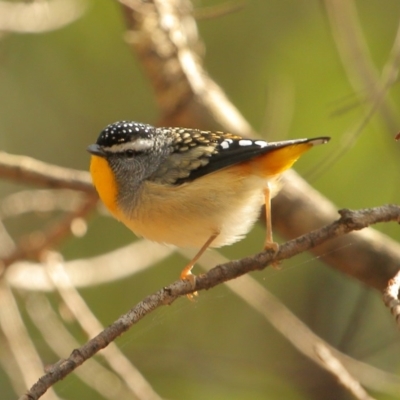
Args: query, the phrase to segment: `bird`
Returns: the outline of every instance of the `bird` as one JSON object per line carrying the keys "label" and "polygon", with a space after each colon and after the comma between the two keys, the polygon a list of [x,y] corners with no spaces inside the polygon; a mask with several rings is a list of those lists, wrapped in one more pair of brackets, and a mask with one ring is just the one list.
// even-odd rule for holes
{"label": "bird", "polygon": [[276,194],[280,175],[292,166],[299,157],[313,146],[327,143],[331,138],[321,137],[270,142],[263,140],[246,138],[230,133],[178,127],[155,127],[148,124],[123,120],[111,124],[101,131],[96,142],[86,149],[91,153],[90,170],[93,183],[101,199],[112,215],[124,224],[137,235],[152,241],[184,248],[194,248],[199,250],[181,272],[180,277],[194,283],[195,277],[191,272],[194,265],[208,247],[219,247],[233,244],[245,236],[257,220],[264,204],[266,213],[266,234],[264,249],[272,249],[275,253],[280,247],[273,240],[271,218],[271,198]]}

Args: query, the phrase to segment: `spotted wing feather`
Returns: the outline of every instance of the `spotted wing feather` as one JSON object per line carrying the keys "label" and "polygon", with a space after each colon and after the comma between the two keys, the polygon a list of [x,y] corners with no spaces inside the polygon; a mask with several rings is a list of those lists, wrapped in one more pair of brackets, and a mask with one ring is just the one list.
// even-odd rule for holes
{"label": "spotted wing feather", "polygon": [[176,184],[179,184],[189,182],[216,171],[243,162],[248,161],[256,157],[270,152],[280,148],[296,144],[309,142],[309,139],[302,139],[277,142],[268,142],[261,140],[253,140],[237,137],[233,139],[230,137],[224,137],[222,134],[219,139],[214,152],[209,157],[206,164],[198,168],[192,170],[189,175],[185,178],[177,180]]}

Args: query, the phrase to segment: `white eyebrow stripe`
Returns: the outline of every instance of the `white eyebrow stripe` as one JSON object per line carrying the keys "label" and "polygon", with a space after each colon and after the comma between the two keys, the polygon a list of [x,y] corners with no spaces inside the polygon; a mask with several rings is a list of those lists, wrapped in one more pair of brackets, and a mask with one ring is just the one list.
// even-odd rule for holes
{"label": "white eyebrow stripe", "polygon": [[110,147],[106,147],[105,150],[114,153],[124,152],[128,150],[131,150],[139,152],[145,151],[153,147],[153,142],[151,139],[139,138],[132,142],[123,143],[119,144],[116,144]]}

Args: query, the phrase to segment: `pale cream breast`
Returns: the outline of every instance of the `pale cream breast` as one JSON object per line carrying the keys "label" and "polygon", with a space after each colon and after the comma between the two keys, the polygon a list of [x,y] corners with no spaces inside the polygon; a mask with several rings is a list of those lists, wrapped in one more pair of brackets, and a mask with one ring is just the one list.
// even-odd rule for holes
{"label": "pale cream breast", "polygon": [[189,183],[178,186],[163,186],[149,181],[145,182],[141,194],[141,198],[131,215],[122,215],[121,220],[136,234],[153,241],[175,245],[181,247],[200,248],[212,234],[220,233],[210,247],[218,247],[231,244],[242,238],[251,228],[257,219],[261,208],[265,201],[263,191],[267,182],[265,178],[253,175],[242,176],[237,168],[230,168],[207,175]]}

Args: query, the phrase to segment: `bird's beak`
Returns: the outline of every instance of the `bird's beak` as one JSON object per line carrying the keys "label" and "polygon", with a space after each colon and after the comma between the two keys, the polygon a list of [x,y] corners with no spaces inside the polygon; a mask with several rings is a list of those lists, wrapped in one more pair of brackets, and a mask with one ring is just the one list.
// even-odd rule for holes
{"label": "bird's beak", "polygon": [[104,157],[106,156],[106,154],[102,148],[97,144],[92,144],[87,147],[87,151],[92,154],[97,156]]}

